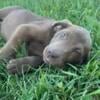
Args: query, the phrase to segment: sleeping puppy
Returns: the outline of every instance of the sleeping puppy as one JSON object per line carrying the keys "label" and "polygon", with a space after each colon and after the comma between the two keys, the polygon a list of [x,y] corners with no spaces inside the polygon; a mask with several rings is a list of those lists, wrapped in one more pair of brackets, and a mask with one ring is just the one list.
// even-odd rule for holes
{"label": "sleeping puppy", "polygon": [[[16,73],[20,74],[23,72],[29,71],[31,68],[30,66],[34,67],[39,65],[44,62],[48,64],[54,65],[59,67],[64,65],[66,63],[83,63],[86,58],[88,57],[91,47],[91,42],[90,33],[85,29],[81,27],[71,23],[70,21],[66,20],[56,21],[58,20],[42,17],[35,14],[30,11],[24,9],[24,8],[17,6],[11,6],[13,7],[9,7],[1,9],[0,10],[0,14],[1,28],[0,32],[6,41],[7,41],[3,48],[1,48],[0,53],[0,59],[5,59],[10,60],[7,66],[7,70],[11,73],[15,74]],[[15,52],[16,50],[24,41],[27,45],[28,55],[27,57],[19,58],[15,59]]]}

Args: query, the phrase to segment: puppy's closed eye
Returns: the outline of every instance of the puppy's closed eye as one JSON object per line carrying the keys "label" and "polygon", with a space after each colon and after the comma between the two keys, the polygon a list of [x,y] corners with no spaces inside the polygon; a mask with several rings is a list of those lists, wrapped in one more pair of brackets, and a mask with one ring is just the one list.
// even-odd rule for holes
{"label": "puppy's closed eye", "polygon": [[65,33],[59,33],[54,35],[56,36],[54,37],[61,39],[67,39],[67,37]]}
{"label": "puppy's closed eye", "polygon": [[80,62],[82,58],[81,49],[79,48],[73,48],[70,54],[69,58],[69,62],[74,63],[80,63]]}
{"label": "puppy's closed eye", "polygon": [[76,48],[78,47],[74,48],[73,47],[72,52],[78,53],[77,54],[81,55],[81,51],[80,48]]}

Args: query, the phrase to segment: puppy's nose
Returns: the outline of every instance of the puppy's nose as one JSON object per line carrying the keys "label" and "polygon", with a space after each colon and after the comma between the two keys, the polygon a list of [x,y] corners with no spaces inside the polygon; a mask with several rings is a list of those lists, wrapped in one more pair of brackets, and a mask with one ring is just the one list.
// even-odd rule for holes
{"label": "puppy's nose", "polygon": [[47,58],[51,58],[55,59],[59,57],[58,56],[55,52],[54,50],[48,50],[47,53]]}

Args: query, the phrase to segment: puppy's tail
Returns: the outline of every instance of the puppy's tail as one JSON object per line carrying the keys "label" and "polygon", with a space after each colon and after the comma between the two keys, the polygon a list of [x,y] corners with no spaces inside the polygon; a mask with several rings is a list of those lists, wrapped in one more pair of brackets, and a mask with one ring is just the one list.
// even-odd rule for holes
{"label": "puppy's tail", "polygon": [[12,7],[7,7],[0,9],[0,21],[4,21],[2,20],[11,12],[18,9],[22,9],[22,7],[18,6],[10,6]]}

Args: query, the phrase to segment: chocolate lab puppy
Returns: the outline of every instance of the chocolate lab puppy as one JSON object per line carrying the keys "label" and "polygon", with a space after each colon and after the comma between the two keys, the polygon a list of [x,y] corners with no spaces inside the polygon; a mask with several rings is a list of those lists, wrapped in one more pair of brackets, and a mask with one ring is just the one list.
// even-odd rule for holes
{"label": "chocolate lab puppy", "polygon": [[[22,74],[20,73],[25,72],[31,69],[30,65],[31,66],[34,67],[40,65],[44,61],[45,63],[57,66],[62,66],[66,63],[81,63],[85,60],[89,53],[91,48],[91,40],[89,32],[85,29],[81,27],[71,23],[70,21],[66,20],[58,21],[54,19],[47,18],[39,16],[35,14],[30,11],[24,9],[24,8],[17,6],[11,6],[13,7],[9,7],[1,9],[0,10],[0,20],[1,28],[0,32],[7,42],[6,43],[2,49],[1,47],[0,54],[0,59],[6,59],[10,60],[7,66],[7,68],[9,72],[14,74],[15,73]],[[27,45],[28,55],[27,57],[19,58],[15,59],[14,57],[16,50],[24,41]]]}

